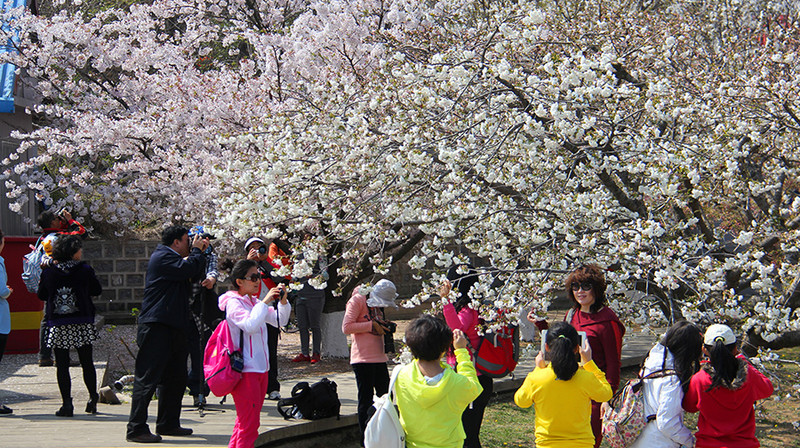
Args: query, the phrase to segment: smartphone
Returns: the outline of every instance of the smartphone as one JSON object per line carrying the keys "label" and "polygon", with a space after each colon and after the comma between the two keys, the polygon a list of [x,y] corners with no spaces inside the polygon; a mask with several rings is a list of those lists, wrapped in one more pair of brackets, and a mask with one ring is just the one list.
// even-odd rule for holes
{"label": "smartphone", "polygon": [[[546,349],[547,330],[543,330],[541,333],[541,342],[540,349],[543,354],[544,352],[544,358],[545,362],[551,362],[551,355]],[[580,346],[583,346],[588,343],[587,335],[585,331],[577,331],[580,339]]]}

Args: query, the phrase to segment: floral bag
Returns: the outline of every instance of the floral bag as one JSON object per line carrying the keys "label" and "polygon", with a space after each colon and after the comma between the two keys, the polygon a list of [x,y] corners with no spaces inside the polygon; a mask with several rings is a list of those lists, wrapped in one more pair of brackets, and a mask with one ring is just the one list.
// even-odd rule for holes
{"label": "floral bag", "polygon": [[643,377],[641,369],[637,377],[630,380],[616,392],[609,403],[610,408],[603,417],[602,428],[603,439],[613,448],[624,448],[629,446],[637,439],[648,422],[654,419],[654,415],[644,416],[644,395],[642,391],[645,379],[653,379],[678,374],[672,369],[661,369]]}

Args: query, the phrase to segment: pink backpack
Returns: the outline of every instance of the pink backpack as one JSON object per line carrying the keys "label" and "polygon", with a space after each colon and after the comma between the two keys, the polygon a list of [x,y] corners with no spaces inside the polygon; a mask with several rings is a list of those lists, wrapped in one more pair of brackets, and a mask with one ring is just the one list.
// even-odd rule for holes
{"label": "pink backpack", "polygon": [[214,331],[209,339],[205,349],[203,365],[205,379],[212,393],[219,397],[229,394],[236,386],[241,378],[244,361],[242,352],[243,342],[243,331],[240,335],[238,348],[233,342],[227,320],[223,320]]}

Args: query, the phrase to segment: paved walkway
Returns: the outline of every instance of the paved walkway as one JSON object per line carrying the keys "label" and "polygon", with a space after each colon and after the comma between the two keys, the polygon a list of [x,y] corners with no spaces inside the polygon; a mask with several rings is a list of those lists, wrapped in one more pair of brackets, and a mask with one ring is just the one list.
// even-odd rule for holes
{"label": "paved walkway", "polygon": [[[125,431],[130,405],[129,397],[118,393],[123,405],[98,404],[98,415],[89,415],[82,412],[88,396],[83,385],[80,366],[71,368],[75,414],[73,418],[54,417],[54,412],[61,406],[54,367],[39,368],[36,354],[24,355],[5,355],[0,366],[0,401],[15,409],[12,415],[0,416],[0,446],[7,448],[74,448],[143,446],[125,442]],[[337,383],[342,404],[342,418],[319,421],[286,421],[277,413],[275,401],[266,401],[262,417],[261,434],[257,442],[259,446],[292,437],[303,436],[356,424],[356,387],[353,373],[329,375]],[[187,396],[184,401],[182,425],[194,429],[194,435],[187,437],[165,437],[159,447],[227,447],[235,415],[232,399],[219,405],[220,398],[211,397],[208,410],[201,414],[191,406],[191,398]],[[638,364],[656,339],[648,334],[627,335],[623,352],[623,366]],[[520,363],[513,378],[504,378],[495,383],[496,392],[510,391],[518,387],[532,367],[532,359]],[[150,407],[150,426],[154,431],[155,400]],[[288,395],[290,388],[297,381],[286,380],[283,392]],[[105,363],[96,363],[99,378],[103,377]],[[320,378],[305,378],[310,383]]]}

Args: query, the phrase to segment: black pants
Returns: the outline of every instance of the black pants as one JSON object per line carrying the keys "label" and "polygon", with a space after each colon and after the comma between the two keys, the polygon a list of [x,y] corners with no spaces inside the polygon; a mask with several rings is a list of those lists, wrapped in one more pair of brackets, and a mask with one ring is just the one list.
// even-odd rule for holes
{"label": "black pants", "polygon": [[185,329],[172,327],[158,323],[145,323],[138,326],[137,343],[139,350],[136,360],[130,417],[127,427],[127,437],[132,437],[148,433],[147,417],[148,407],[157,387],[159,388],[158,411],[156,423],[156,431],[169,430],[179,427],[182,399],[187,382],[187,369],[188,343]]}
{"label": "black pants", "polygon": [[[68,406],[71,402],[71,377],[69,371],[70,364],[69,359],[69,349],[55,348],[53,350],[55,356],[57,381],[63,404]],[[82,369],[83,379],[91,398],[97,397],[97,378],[95,368],[93,364],[93,348],[91,344],[87,344],[76,349]]]}
{"label": "black pants", "polygon": [[39,360],[48,360],[53,358],[52,349],[46,345],[46,340],[49,326],[47,322],[46,316],[44,313],[40,324],[39,335],[39,339],[40,343],[39,352]]}
{"label": "black pants", "polygon": [[280,384],[278,380],[278,358],[277,349],[280,332],[279,328],[274,327],[271,325],[267,324],[268,339],[269,363],[267,394],[268,394],[274,391],[280,391]]}
{"label": "black pants", "polygon": [[209,393],[207,385],[205,384],[203,367],[204,343],[205,339],[197,328],[194,322],[190,322],[190,327],[187,332],[187,338],[190,367],[188,375],[188,381],[187,385],[189,390],[189,394],[193,396],[200,395],[207,396]]}
{"label": "black pants", "polygon": [[357,363],[351,365],[355,374],[357,386],[357,395],[358,401],[357,410],[359,427],[361,432],[362,444],[364,433],[368,418],[368,411],[373,403],[373,395],[382,396],[388,392],[390,377],[386,363]]}
{"label": "black pants", "polygon": [[8,334],[0,334],[0,363],[2,360],[2,358],[5,350],[8,337]]}
{"label": "black pants", "polygon": [[484,413],[493,392],[493,379],[484,375],[479,375],[478,378],[480,383],[483,388],[482,392],[465,410],[462,415],[462,424],[466,434],[466,438],[464,442],[464,448],[480,448],[481,446],[479,435]]}

